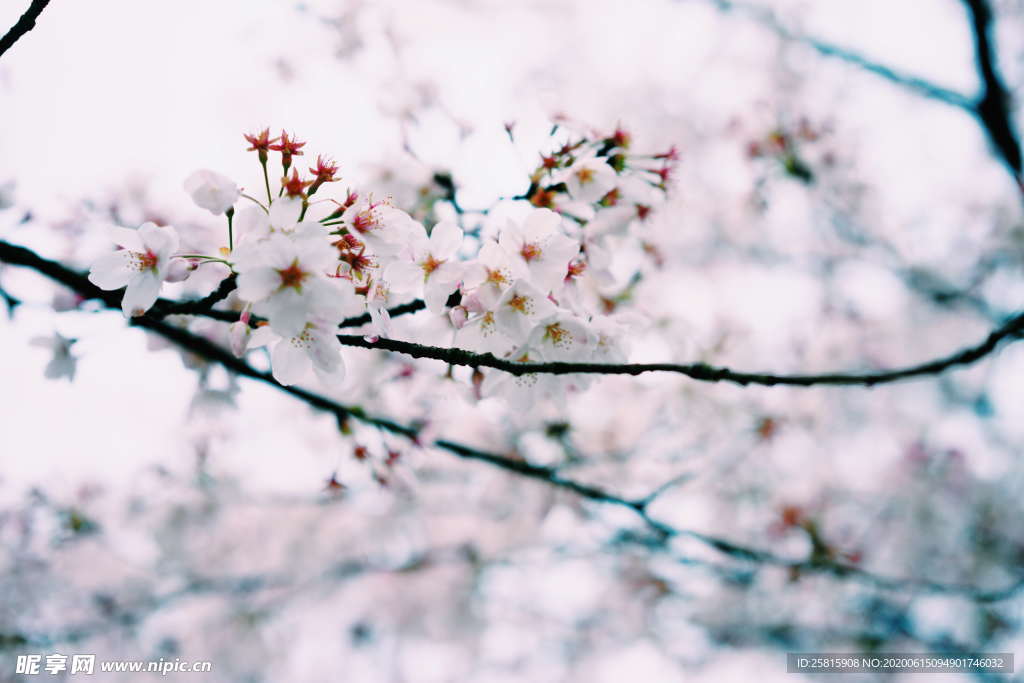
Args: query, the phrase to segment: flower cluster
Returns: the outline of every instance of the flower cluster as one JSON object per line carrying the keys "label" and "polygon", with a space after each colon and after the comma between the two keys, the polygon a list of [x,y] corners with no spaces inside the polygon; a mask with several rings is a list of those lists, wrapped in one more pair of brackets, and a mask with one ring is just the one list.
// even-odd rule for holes
{"label": "flower cluster", "polygon": [[[262,167],[266,201],[245,193],[233,181],[213,171],[197,170],[184,184],[197,206],[228,219],[228,246],[217,256],[176,253],[178,240],[173,228],[146,224],[136,230],[116,229],[115,241],[124,248],[100,258],[89,278],[104,290],[127,287],[122,304],[126,315],[142,315],[156,302],[162,282],[181,278],[202,262],[222,262],[237,275],[236,295],[242,307],[240,320],[230,326],[230,347],[240,356],[253,347],[270,346],[273,375],[282,384],[299,383],[314,375],[330,386],[343,379],[345,368],[337,335],[342,320],[368,312],[372,336],[390,336],[389,307],[419,297],[432,315],[448,316],[457,346],[522,362],[582,360],[601,362],[624,362],[623,324],[605,315],[594,294],[608,283],[615,242],[628,234],[630,226],[643,223],[664,195],[677,154],[631,155],[628,135],[620,129],[609,136],[584,136],[542,156],[526,193],[514,200],[525,207],[519,221],[509,221],[495,233],[467,239],[459,222],[448,218],[428,228],[385,198],[350,190],[340,199],[313,197],[324,185],[337,181],[338,166],[322,157],[303,174],[298,161],[305,143],[284,132],[272,139],[268,129],[245,137]],[[555,398],[583,381],[580,377],[543,378],[496,373],[479,387],[485,395],[527,385]],[[281,176],[274,193],[270,179],[270,152],[280,152]]]}

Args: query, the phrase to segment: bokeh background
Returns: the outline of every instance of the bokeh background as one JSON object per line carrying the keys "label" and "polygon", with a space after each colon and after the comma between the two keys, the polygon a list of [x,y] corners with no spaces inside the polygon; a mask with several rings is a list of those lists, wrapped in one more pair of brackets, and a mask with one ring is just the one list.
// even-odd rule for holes
{"label": "bokeh background", "polygon": [[[0,680],[14,680],[14,657],[23,652],[97,653],[102,658],[212,660],[211,681],[676,681],[787,680],[786,651],[1013,652],[1022,641],[1024,393],[1024,346],[1010,345],[968,368],[916,381],[877,387],[761,388],[711,385],[669,375],[606,378],[562,407],[543,403],[524,413],[497,399],[475,400],[466,375],[448,377],[442,364],[346,348],[349,375],[337,398],[561,473],[632,498],[657,492],[650,515],[685,532],[662,544],[630,510],[360,428],[343,435],[332,418],[129,329],[120,314],[79,305],[38,275],[9,266],[0,270],[0,288],[22,302],[0,324]],[[631,334],[631,361],[704,361],[745,370],[799,372],[897,367],[973,345],[1019,308],[1024,289],[1021,192],[976,119],[943,92],[973,98],[981,87],[965,2],[655,0],[346,2],[54,0],[34,29],[0,60],[1,238],[82,268],[109,247],[105,226],[155,219],[178,226],[193,246],[219,247],[224,226],[190,203],[181,182],[195,168],[213,168],[257,189],[260,172],[241,135],[265,126],[297,132],[309,151],[335,157],[347,186],[375,189],[414,211],[438,172],[451,174],[468,219],[488,230],[552,142],[553,121],[630,131],[635,149],[681,153],[669,203],[644,230],[642,249],[624,244],[616,304],[646,321]],[[1024,4],[1000,0],[992,3],[1001,73],[1012,95],[1024,84]],[[76,339],[74,380],[44,378],[53,332]],[[439,338],[441,322],[424,313],[395,321],[401,339]],[[722,551],[706,535],[769,552],[782,563]],[[178,293],[202,295],[217,284],[215,273],[192,278]],[[820,556],[863,569],[864,574],[814,570]],[[0,26],[12,25],[24,8],[13,0],[0,6]],[[440,201],[422,216],[430,221],[452,209]],[[388,449],[402,452],[397,466],[384,465]],[[344,492],[324,490],[332,476]]]}

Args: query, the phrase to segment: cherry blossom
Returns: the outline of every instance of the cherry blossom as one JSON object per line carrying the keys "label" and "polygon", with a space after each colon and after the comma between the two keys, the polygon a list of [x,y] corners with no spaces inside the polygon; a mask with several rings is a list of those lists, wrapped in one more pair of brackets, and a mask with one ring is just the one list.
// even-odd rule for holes
{"label": "cherry blossom", "polygon": [[462,243],[463,231],[452,220],[436,224],[428,240],[421,234],[408,247],[408,259],[397,258],[385,271],[385,276],[396,291],[417,292],[422,288],[424,300],[429,311],[436,314],[443,313],[448,296],[456,290],[463,271],[463,266],[455,260]]}
{"label": "cherry blossom", "polygon": [[88,279],[100,289],[113,290],[127,287],[122,302],[122,308],[126,316],[138,316],[143,314],[155,303],[170,265],[172,256],[178,246],[179,239],[176,231],[170,226],[160,227],[148,221],[136,230],[124,228],[112,228],[111,233],[114,242],[124,248],[101,257],[93,264]]}
{"label": "cherry blossom", "polygon": [[423,227],[404,212],[394,207],[387,202],[375,200],[371,197],[360,197],[342,213],[340,217],[352,234],[362,241],[376,254],[389,257],[397,254],[410,240],[423,233]]}
{"label": "cherry blossom", "polygon": [[497,329],[514,339],[523,339],[539,321],[555,313],[557,306],[527,280],[516,280],[495,305],[494,319]]}
{"label": "cherry blossom", "polygon": [[468,290],[473,290],[478,298],[489,305],[494,304],[515,280],[528,277],[529,272],[522,261],[514,258],[493,240],[487,240],[481,247],[476,259],[467,265],[464,275],[464,287]]}
{"label": "cherry blossom", "polygon": [[546,360],[557,361],[579,361],[590,360],[590,355],[595,343],[595,335],[580,319],[566,313],[559,312],[540,321],[531,332],[527,342],[530,347],[537,350]]}
{"label": "cherry blossom", "polygon": [[215,215],[220,215],[231,209],[239,197],[241,192],[234,182],[227,177],[210,170],[196,170],[184,182],[185,189],[191,196],[196,205],[211,212]]}
{"label": "cherry blossom", "polygon": [[346,371],[340,345],[334,331],[335,322],[307,321],[295,335],[279,335],[269,326],[260,327],[252,335],[249,344],[253,348],[271,346],[272,375],[280,383],[285,386],[304,382],[312,373],[326,386],[335,387],[344,379]]}
{"label": "cherry blossom", "polygon": [[560,227],[562,219],[557,213],[547,209],[538,209],[531,212],[521,226],[509,223],[500,235],[499,244],[509,255],[528,271],[532,283],[545,293],[559,287],[565,276],[568,263],[579,252],[579,244],[563,233]]}
{"label": "cherry blossom", "polygon": [[604,158],[593,156],[587,156],[577,160],[569,167],[563,170],[556,178],[566,183],[569,195],[576,200],[588,203],[597,202],[616,186],[617,178],[616,173]]}
{"label": "cherry blossom", "polygon": [[315,317],[339,322],[351,306],[352,286],[326,276],[336,258],[335,253],[327,241],[315,238],[300,239],[279,235],[274,235],[245,252],[244,257],[238,260],[238,294],[240,298],[253,304],[254,313],[268,318],[272,328],[280,335],[290,337],[300,334],[309,320]]}

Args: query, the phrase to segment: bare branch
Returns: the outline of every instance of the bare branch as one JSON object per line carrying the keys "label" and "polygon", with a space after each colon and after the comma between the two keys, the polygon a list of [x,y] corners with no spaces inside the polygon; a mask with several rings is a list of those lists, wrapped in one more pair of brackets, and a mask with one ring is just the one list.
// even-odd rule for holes
{"label": "bare branch", "polygon": [[35,27],[35,22],[43,10],[49,3],[50,0],[33,0],[30,6],[12,27],[0,40],[0,57],[8,50],[24,35]]}
{"label": "bare branch", "polygon": [[413,357],[440,360],[453,365],[494,368],[514,375],[539,374],[594,374],[637,375],[647,372],[669,372],[681,374],[696,380],[711,382],[728,382],[744,386],[751,385],[774,386],[781,385],[806,387],[820,385],[845,386],[871,386],[938,374],[954,367],[972,364],[995,351],[1004,340],[1017,338],[1024,330],[1024,313],[1015,315],[977,344],[940,358],[904,368],[868,373],[835,373],[784,375],[736,371],[703,363],[685,364],[659,363],[637,364],[611,364],[584,362],[563,362],[525,363],[455,348],[442,348],[389,339],[370,341],[358,335],[338,335],[341,343],[350,346],[381,349],[402,353]]}
{"label": "bare branch", "polygon": [[998,155],[1020,183],[1022,179],[1022,154],[1019,138],[1013,122],[1010,93],[1003,81],[999,69],[993,27],[993,16],[991,7],[987,0],[963,0],[969,15],[974,43],[977,68],[982,85],[973,109]]}

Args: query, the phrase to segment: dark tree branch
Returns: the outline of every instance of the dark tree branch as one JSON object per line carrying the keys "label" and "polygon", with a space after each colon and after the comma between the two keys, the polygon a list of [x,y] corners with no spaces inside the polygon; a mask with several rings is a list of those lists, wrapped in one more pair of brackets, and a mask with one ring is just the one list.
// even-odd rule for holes
{"label": "dark tree branch", "polygon": [[[455,348],[443,348],[390,339],[371,341],[360,335],[338,335],[340,342],[349,346],[398,352],[414,357],[439,360],[453,365],[493,368],[515,375],[536,374],[602,374],[637,375],[647,372],[674,372],[700,381],[769,386],[781,385],[805,387],[820,385],[841,386],[871,386],[919,377],[936,375],[955,367],[969,365],[993,353],[1004,341],[1018,338],[1024,331],[1024,312],[1012,317],[977,344],[941,358],[904,368],[868,373],[836,373],[785,375],[743,372],[701,363],[689,364],[656,363],[648,364],[613,364],[578,362],[523,363]],[[0,240],[0,261],[31,268],[72,289],[84,297],[100,299],[109,307],[119,308],[121,293],[101,290],[88,281],[87,277],[56,262],[43,258],[31,250]],[[162,311],[199,302],[178,303],[159,300],[155,308],[157,315],[135,319],[135,324],[145,326],[165,315]],[[190,309],[192,313],[227,321],[238,320],[237,312],[212,310],[207,311]],[[206,299],[217,296],[216,292]]]}
{"label": "dark tree branch", "polygon": [[1012,99],[1009,91],[1002,79],[998,65],[997,51],[995,43],[993,14],[988,0],[963,0],[969,15],[974,45],[977,68],[981,82],[981,90],[973,106],[974,111],[998,155],[1020,183],[1022,178],[1022,155],[1020,143],[1013,121],[1011,106]]}
{"label": "dark tree branch", "polygon": [[200,299],[175,303],[162,300],[156,304],[150,313],[151,317],[161,318],[169,315],[184,314],[207,314],[211,312],[216,304],[226,299],[236,287],[237,276],[232,274],[222,280],[216,289],[208,295]]}
{"label": "dark tree branch", "polygon": [[442,348],[389,339],[370,341],[358,335],[338,335],[341,343],[351,346],[392,351],[420,358],[429,358],[455,365],[494,368],[515,375],[538,374],[598,374],[637,375],[647,372],[673,372],[701,381],[770,386],[782,385],[806,387],[820,385],[845,386],[871,386],[924,376],[936,375],[954,367],[972,364],[995,351],[1004,340],[1018,337],[1024,330],[1024,313],[1015,315],[977,344],[941,358],[904,368],[868,373],[839,373],[784,375],[735,371],[702,363],[688,364],[655,363],[643,364],[613,364],[578,362],[523,363],[455,348]]}
{"label": "dark tree branch", "polygon": [[34,28],[36,20],[48,4],[50,0],[33,0],[29,7],[12,27],[0,40],[0,57],[15,44],[21,37]]}

